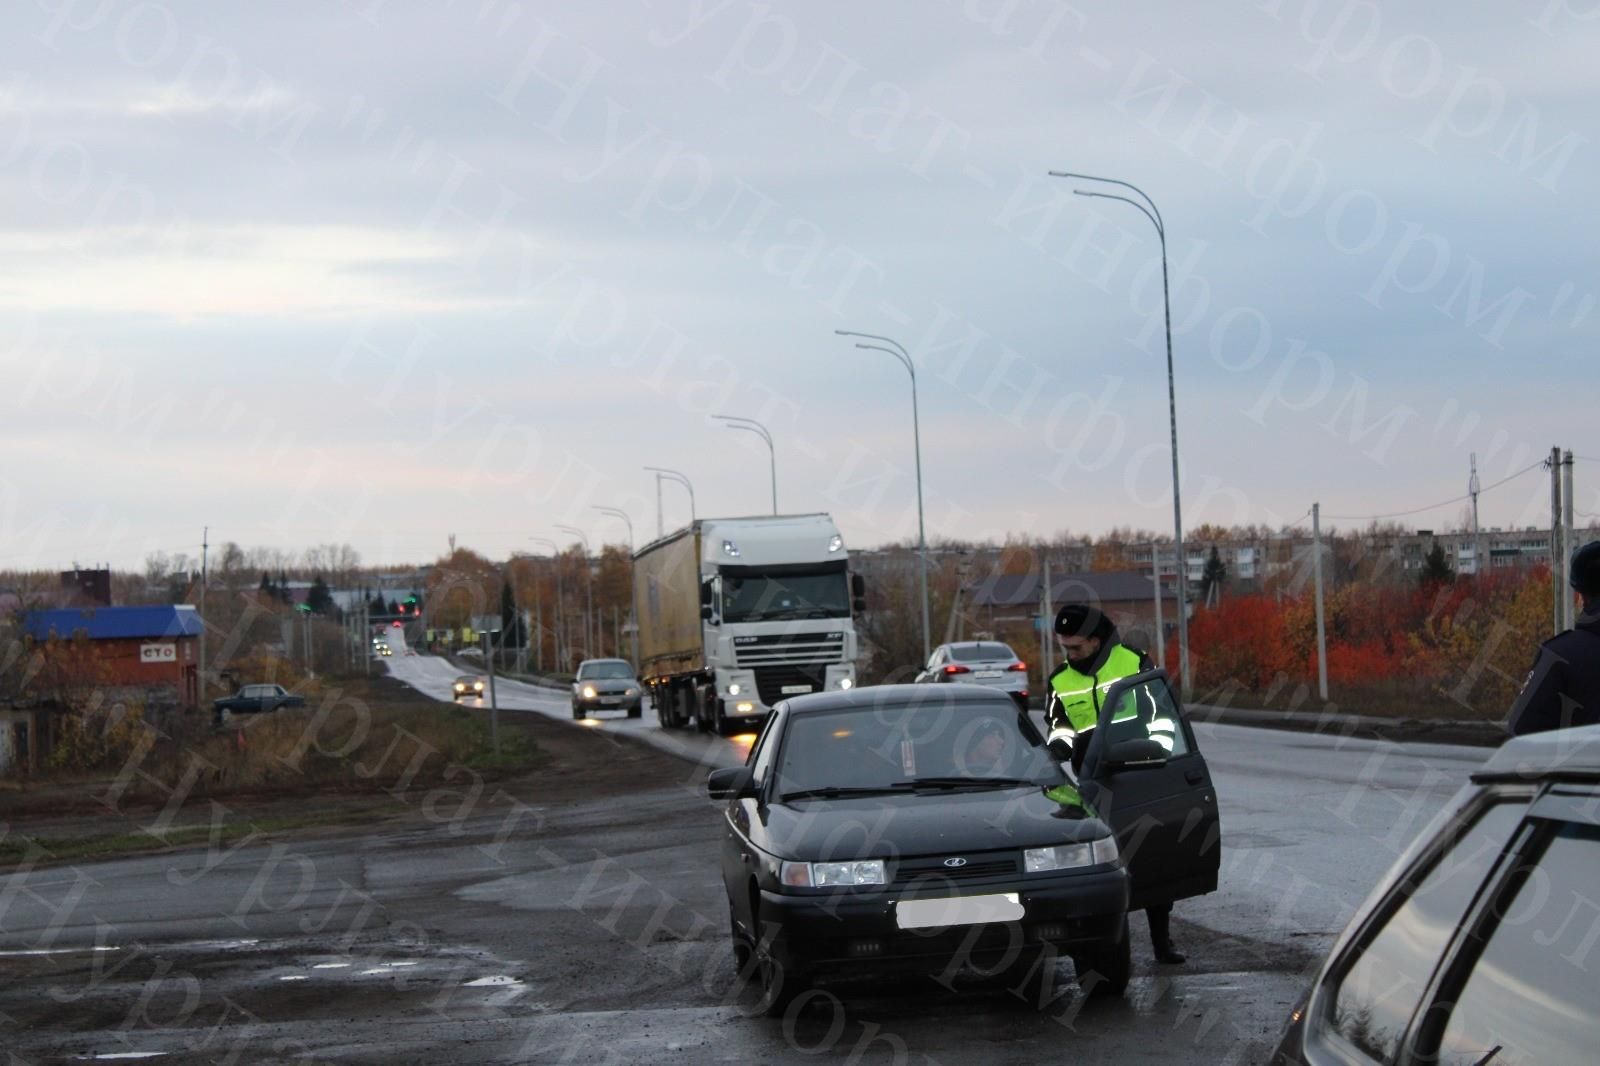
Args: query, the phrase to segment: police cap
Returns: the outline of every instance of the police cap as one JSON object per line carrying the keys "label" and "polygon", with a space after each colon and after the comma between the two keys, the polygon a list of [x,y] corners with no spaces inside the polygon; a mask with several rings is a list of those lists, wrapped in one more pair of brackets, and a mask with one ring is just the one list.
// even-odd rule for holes
{"label": "police cap", "polygon": [[1111,620],[1097,607],[1084,603],[1069,603],[1062,606],[1056,615],[1054,630],[1057,635],[1067,637],[1072,636],[1105,639],[1110,633],[1113,627]]}

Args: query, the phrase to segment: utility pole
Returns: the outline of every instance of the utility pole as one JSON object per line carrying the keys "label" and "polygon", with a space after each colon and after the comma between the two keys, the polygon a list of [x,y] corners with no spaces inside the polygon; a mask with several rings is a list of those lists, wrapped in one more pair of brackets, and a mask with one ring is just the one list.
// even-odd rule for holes
{"label": "utility pole", "polygon": [[1053,629],[1054,614],[1052,600],[1051,575],[1049,555],[1047,547],[1043,553],[1042,568],[1040,636],[1040,663],[1041,693],[1048,704],[1049,694],[1047,690],[1051,664],[1050,648]]}
{"label": "utility pole", "polygon": [[657,514],[658,540],[664,536],[663,501],[662,474],[657,472],[655,476],[657,503]]}
{"label": "utility pole", "polygon": [[1325,703],[1328,699],[1327,660],[1325,631],[1323,578],[1322,569],[1322,545],[1320,535],[1320,504],[1313,503],[1312,512],[1313,536],[1313,558],[1319,697]]}
{"label": "utility pole", "polygon": [[361,612],[361,629],[360,652],[364,666],[364,674],[370,677],[371,669],[371,639],[370,604],[364,597]]}
{"label": "utility pole", "polygon": [[1469,457],[1470,464],[1469,493],[1471,497],[1474,576],[1483,573],[1484,569],[1480,532],[1478,502],[1480,484],[1476,468],[1475,453],[1471,453]]}
{"label": "utility pole", "polygon": [[[489,683],[491,739],[493,752],[497,757],[500,752],[498,721],[498,710],[496,690],[496,677],[494,663],[496,652],[494,638],[494,630],[484,634]],[[500,630],[503,634],[503,625]],[[503,638],[501,644],[503,649]]]}
{"label": "utility pole", "polygon": [[1159,560],[1159,544],[1152,541],[1152,578],[1154,597],[1154,621],[1155,633],[1154,648],[1157,665],[1161,668],[1165,669],[1163,607]]}
{"label": "utility pole", "polygon": [[1562,528],[1561,455],[1559,447],[1552,447],[1549,464],[1551,475],[1551,571],[1553,591],[1553,622],[1555,634],[1565,631],[1565,612],[1563,601],[1568,597],[1565,589],[1566,549]]}
{"label": "utility pole", "polygon": [[[1569,448],[1564,454],[1562,464],[1563,536],[1563,567],[1570,565],[1570,555],[1575,549],[1573,472],[1574,456]],[[1569,587],[1562,587],[1557,590],[1564,608],[1563,631],[1575,628],[1576,612],[1573,592]]]}
{"label": "utility pole", "polygon": [[203,709],[206,705],[206,684],[207,658],[206,654],[207,636],[205,618],[206,606],[208,549],[208,526],[203,526],[202,543],[202,567],[200,585],[200,604],[199,611],[200,631],[198,643],[198,706]]}

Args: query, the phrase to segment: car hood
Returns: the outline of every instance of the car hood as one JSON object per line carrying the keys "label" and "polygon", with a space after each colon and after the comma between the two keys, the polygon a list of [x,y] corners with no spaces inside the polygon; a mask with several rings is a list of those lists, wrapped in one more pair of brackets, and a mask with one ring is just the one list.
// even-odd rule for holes
{"label": "car hood", "polygon": [[800,861],[838,861],[894,855],[907,856],[1036,847],[1097,839],[1110,835],[1106,825],[1079,807],[1063,805],[1045,795],[1042,786],[1032,786],[978,791],[928,792],[880,797],[811,799],[769,805],[763,812],[768,849],[782,858]]}

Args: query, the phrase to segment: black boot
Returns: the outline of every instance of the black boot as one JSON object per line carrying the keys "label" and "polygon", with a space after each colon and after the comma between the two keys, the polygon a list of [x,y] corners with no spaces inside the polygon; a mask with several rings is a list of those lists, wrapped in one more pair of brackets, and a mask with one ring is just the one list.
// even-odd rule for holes
{"label": "black boot", "polygon": [[1170,921],[1171,905],[1148,908],[1146,912],[1149,925],[1155,962],[1168,965],[1183,964],[1186,960],[1186,956],[1175,949],[1170,936]]}

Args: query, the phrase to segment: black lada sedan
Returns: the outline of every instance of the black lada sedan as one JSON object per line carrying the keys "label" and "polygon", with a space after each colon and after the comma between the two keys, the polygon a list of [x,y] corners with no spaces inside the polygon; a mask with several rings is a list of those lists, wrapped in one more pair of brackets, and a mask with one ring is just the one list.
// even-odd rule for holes
{"label": "black lada sedan", "polygon": [[1121,995],[1130,977],[1128,910],[1215,890],[1220,851],[1215,798],[1207,769],[1163,673],[1154,670],[1111,688],[1076,786],[1052,756],[1032,720],[1002,692],[974,687],[901,685],[800,697],[778,704],[742,767],[712,772],[707,783],[712,798],[727,800],[721,861],[739,973],[759,989],[761,1009],[776,1016],[813,983],[899,971],[954,977],[968,972],[1000,978],[1039,1007],[1053,999],[1055,961],[1063,954],[1073,958],[1080,983],[1088,993]]}

